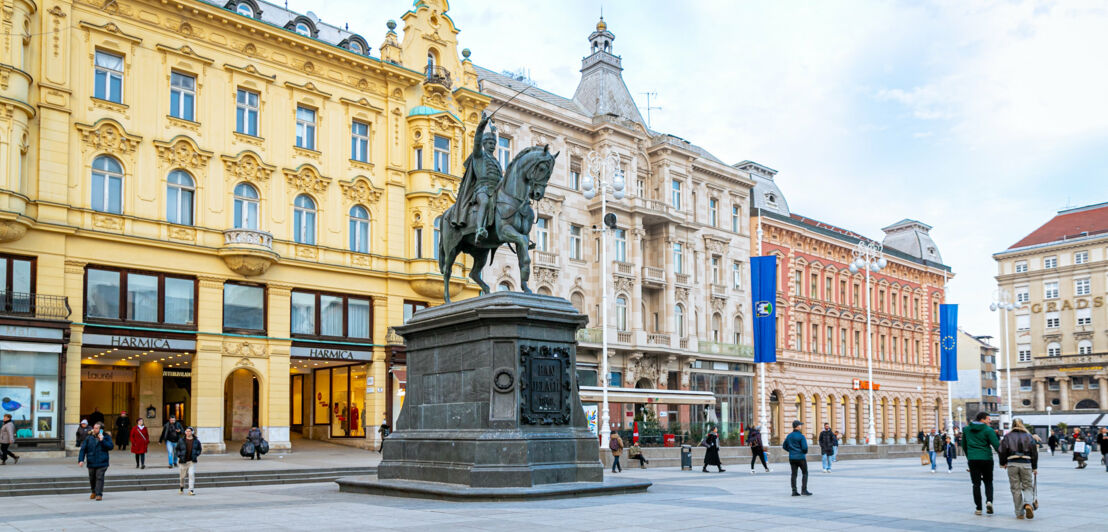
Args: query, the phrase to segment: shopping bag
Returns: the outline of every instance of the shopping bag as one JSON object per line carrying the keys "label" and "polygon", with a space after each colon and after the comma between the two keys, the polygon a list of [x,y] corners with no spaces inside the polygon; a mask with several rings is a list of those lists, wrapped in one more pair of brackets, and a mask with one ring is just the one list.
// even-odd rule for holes
{"label": "shopping bag", "polygon": [[930,464],[929,456],[928,453],[925,452],[920,455],[921,465],[925,466]]}
{"label": "shopping bag", "polygon": [[1085,454],[1086,448],[1086,443],[1082,441],[1078,441],[1074,443],[1073,451],[1078,454]]}

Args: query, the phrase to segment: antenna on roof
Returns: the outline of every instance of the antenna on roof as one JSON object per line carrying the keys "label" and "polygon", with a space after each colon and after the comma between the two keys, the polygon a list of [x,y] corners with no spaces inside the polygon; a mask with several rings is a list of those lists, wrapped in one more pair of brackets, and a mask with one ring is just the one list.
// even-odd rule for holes
{"label": "antenna on roof", "polygon": [[663,108],[659,106],[651,106],[651,97],[657,98],[657,92],[644,92],[640,94],[646,95],[647,102],[645,108],[647,115],[647,124],[648,128],[652,128],[651,121],[651,110],[660,110]]}

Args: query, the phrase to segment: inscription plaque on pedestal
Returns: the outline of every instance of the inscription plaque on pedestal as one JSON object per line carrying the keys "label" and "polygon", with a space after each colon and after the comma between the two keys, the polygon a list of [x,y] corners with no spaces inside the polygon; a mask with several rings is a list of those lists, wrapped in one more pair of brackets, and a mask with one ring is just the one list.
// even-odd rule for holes
{"label": "inscription plaque on pedestal", "polygon": [[527,424],[562,425],[569,423],[571,416],[570,406],[571,372],[569,350],[563,347],[537,346],[524,345],[520,347],[520,362],[522,370],[520,411],[520,422]]}

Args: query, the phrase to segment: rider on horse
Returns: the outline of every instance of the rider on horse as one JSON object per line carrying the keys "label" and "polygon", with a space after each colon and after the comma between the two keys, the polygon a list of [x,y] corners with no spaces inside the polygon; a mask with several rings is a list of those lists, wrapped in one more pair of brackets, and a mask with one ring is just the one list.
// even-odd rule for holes
{"label": "rider on horse", "polygon": [[503,176],[501,166],[495,155],[496,142],[496,131],[494,125],[487,134],[484,130],[490,119],[488,113],[482,113],[482,118],[474,133],[474,152],[465,162],[465,172],[460,185],[456,204],[464,207],[453,211],[449,223],[457,229],[469,224],[468,215],[473,204],[477,204],[477,214],[475,219],[476,229],[475,240],[479,241],[487,237],[487,228],[491,222],[489,214],[495,208],[495,201],[491,201]]}

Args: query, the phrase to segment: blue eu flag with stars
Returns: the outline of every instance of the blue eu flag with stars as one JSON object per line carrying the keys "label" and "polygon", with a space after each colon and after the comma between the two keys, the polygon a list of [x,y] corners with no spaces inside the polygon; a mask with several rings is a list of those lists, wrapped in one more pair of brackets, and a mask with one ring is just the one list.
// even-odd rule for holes
{"label": "blue eu flag with stars", "polygon": [[940,319],[940,348],[941,358],[940,381],[958,381],[957,360],[957,333],[958,329],[957,318],[957,304],[942,304],[939,309]]}

